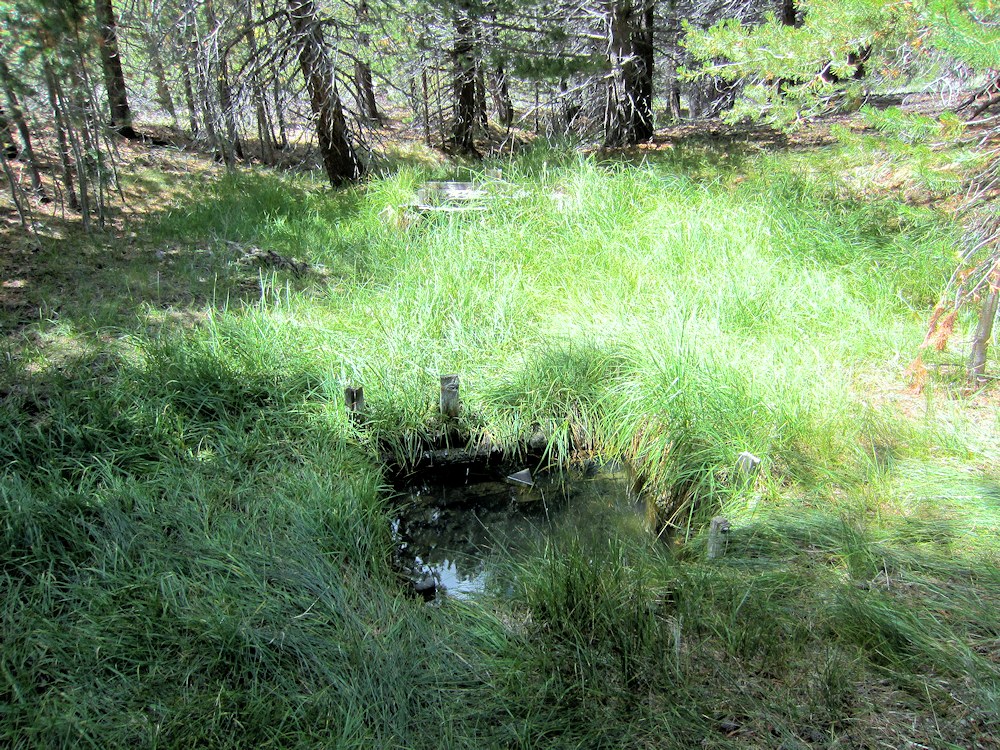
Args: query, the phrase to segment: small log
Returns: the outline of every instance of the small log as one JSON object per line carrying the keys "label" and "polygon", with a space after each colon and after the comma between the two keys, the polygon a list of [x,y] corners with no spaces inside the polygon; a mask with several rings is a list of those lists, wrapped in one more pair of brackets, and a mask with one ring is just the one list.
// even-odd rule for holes
{"label": "small log", "polygon": [[345,388],[345,404],[350,417],[356,422],[360,421],[364,418],[365,406],[363,387],[360,386],[356,387],[349,386]]}
{"label": "small log", "polygon": [[726,543],[726,539],[730,529],[730,525],[727,519],[721,516],[716,516],[711,521],[709,531],[707,549],[707,559],[713,560],[723,556],[725,552]]}
{"label": "small log", "polygon": [[461,408],[461,404],[459,396],[459,377],[457,374],[441,376],[440,411],[445,418],[454,418],[458,416]]}

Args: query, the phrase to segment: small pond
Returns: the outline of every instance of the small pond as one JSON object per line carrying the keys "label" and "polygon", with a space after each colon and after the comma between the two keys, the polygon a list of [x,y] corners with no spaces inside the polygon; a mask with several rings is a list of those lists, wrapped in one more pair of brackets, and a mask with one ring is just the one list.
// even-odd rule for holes
{"label": "small pond", "polygon": [[645,507],[630,491],[630,480],[619,466],[590,464],[586,469],[535,475],[523,470],[510,476],[475,474],[437,478],[425,472],[419,479],[399,487],[398,512],[392,523],[397,546],[397,566],[426,600],[435,602],[443,597],[468,598],[484,590],[489,579],[502,591],[502,563],[538,547],[546,538],[565,529],[607,537],[611,532],[645,534]]}

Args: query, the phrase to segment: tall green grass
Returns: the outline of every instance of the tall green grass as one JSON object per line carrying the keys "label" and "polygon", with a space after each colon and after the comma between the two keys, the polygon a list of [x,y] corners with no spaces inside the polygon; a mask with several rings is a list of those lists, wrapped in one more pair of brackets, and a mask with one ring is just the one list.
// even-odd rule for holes
{"label": "tall green grass", "polygon": [[[0,642],[0,742],[13,747],[293,747],[665,747],[968,745],[997,732],[997,546],[993,464],[962,431],[902,417],[869,391],[871,382],[895,383],[922,338],[921,313],[930,308],[948,271],[956,229],[931,210],[850,193],[828,154],[722,157],[680,149],[660,160],[632,165],[546,151],[470,173],[487,190],[484,212],[415,216],[406,207],[421,180],[470,174],[407,170],[334,195],[309,178],[250,173],[228,175],[142,228],[148,242],[188,250],[257,289],[250,302],[205,300],[174,326],[175,301],[130,305],[112,337],[68,316],[43,332],[53,343],[4,371],[0,409]],[[541,433],[553,468],[595,453],[631,463],[684,545],[592,529],[563,535],[513,565],[511,597],[428,608],[408,596],[393,571],[384,459],[410,462],[447,428],[436,413],[438,376],[452,371],[462,376],[461,432],[471,441],[518,452]],[[704,523],[721,512],[734,524],[723,559],[705,561]],[[311,273],[245,266],[251,247],[310,263]],[[364,385],[368,411],[358,424],[341,404],[345,385]],[[736,457],[747,449],[762,458],[761,472],[751,483],[733,476]]]}

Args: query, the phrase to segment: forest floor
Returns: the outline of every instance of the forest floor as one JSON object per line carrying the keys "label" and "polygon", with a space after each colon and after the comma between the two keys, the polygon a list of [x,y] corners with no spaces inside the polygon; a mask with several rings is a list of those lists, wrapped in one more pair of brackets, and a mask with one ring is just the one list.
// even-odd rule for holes
{"label": "forest floor", "polygon": [[[30,233],[7,206],[0,231],[0,320],[5,356],[0,378],[0,744],[12,747],[273,747],[998,748],[1000,708],[1000,401],[994,384],[967,395],[961,375],[973,316],[964,312],[943,349],[921,348],[930,312],[953,269],[962,233],[952,214],[969,155],[960,148],[892,144],[853,113],[793,135],[712,124],[667,129],[628,154],[583,153],[534,145],[513,158],[461,164],[419,147],[419,133],[397,138],[396,160],[358,187],[331,192],[314,173],[243,166],[231,172],[190,148],[119,143],[116,161],[124,201],[114,199],[105,226],[86,231],[58,202],[34,205]],[[477,600],[423,605],[393,570],[392,495],[384,459],[407,465],[448,432],[519,456],[540,433],[548,465],[565,468],[593,455],[631,465],[676,543],[613,528],[562,529],[533,554],[499,560],[505,579]],[[477,211],[422,214],[411,207],[419,185],[440,178],[475,182],[485,192]],[[435,412],[439,374],[461,374],[463,414],[450,426]],[[719,513],[732,523],[724,556],[709,560],[705,527]],[[364,385],[368,411],[360,422],[344,412],[343,388]],[[745,450],[763,458],[759,474],[748,484],[734,477],[735,458]],[[933,116],[935,102],[904,100]]]}

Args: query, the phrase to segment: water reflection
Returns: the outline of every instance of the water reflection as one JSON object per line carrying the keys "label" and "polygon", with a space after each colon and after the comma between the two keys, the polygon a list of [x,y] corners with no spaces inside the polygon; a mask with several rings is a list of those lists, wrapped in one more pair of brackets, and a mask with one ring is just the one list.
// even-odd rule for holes
{"label": "water reflection", "polygon": [[405,490],[401,500],[401,509],[393,524],[399,566],[429,601],[444,595],[465,599],[484,589],[488,579],[498,568],[499,561],[529,550],[562,527],[571,526],[577,531],[606,535],[613,528],[619,533],[629,528],[642,534],[642,514],[627,491],[628,482],[622,473],[607,470],[587,475],[582,472],[536,478],[533,486],[519,486],[501,481],[472,481],[463,484],[422,482]]}

